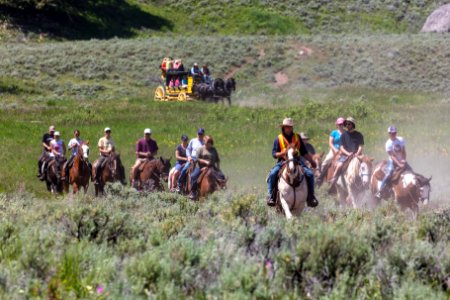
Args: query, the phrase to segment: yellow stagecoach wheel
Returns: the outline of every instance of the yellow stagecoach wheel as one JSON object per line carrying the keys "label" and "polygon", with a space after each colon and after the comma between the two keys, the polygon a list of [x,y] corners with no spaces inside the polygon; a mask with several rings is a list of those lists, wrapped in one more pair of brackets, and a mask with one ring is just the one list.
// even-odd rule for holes
{"label": "yellow stagecoach wheel", "polygon": [[183,102],[187,100],[187,96],[185,92],[180,92],[178,96],[178,101],[183,101]]}
{"label": "yellow stagecoach wheel", "polygon": [[155,91],[155,100],[157,100],[164,101],[165,99],[165,94],[166,96],[165,90],[163,86],[158,86]]}

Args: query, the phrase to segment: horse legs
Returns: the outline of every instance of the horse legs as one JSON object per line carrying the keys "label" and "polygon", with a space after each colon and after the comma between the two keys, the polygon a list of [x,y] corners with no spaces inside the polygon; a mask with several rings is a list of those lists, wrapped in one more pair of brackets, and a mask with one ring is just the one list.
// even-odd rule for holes
{"label": "horse legs", "polygon": [[292,214],[289,208],[289,206],[283,196],[280,195],[280,199],[281,205],[283,209],[283,210],[285,213],[285,215],[287,219],[291,219],[292,218]]}
{"label": "horse legs", "polygon": [[74,182],[72,186],[73,192],[73,194],[76,194],[79,190],[78,184]]}
{"label": "horse legs", "polygon": [[227,97],[228,103],[228,105],[231,106],[231,96],[229,96]]}

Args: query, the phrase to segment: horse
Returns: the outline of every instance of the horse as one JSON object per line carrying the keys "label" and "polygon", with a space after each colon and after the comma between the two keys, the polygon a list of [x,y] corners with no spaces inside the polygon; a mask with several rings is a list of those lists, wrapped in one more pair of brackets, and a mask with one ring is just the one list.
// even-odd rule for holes
{"label": "horse", "polygon": [[[61,168],[65,162],[65,158],[63,157],[56,157],[52,159],[47,163],[47,167],[45,179],[47,190],[54,194],[61,194],[63,191],[63,182],[60,180],[61,176]],[[57,159],[59,160],[60,168],[59,172],[57,169]]]}
{"label": "horse", "polygon": [[[393,195],[396,202],[403,211],[406,211],[409,207],[415,216],[418,212],[418,203],[421,202],[425,205],[429,203],[431,188],[430,182],[432,177],[428,178],[414,172],[409,168],[402,167],[394,171],[389,182],[386,186],[381,196],[381,198],[386,200]],[[378,192],[385,174],[385,168],[387,164],[387,160],[384,160],[375,167],[371,181],[371,190],[374,196]]]}
{"label": "horse", "polygon": [[[124,185],[126,184],[125,179],[125,172],[120,157],[120,155],[115,153],[111,153],[106,159],[103,163],[103,165],[99,179],[99,184],[95,186],[95,194],[97,197],[99,193],[104,194],[104,187],[107,182],[115,182],[119,181]],[[95,181],[96,172],[96,168],[94,167],[92,169],[92,181]],[[94,162],[93,166],[97,166],[98,159]]]}
{"label": "horse", "polygon": [[344,172],[339,178],[336,184],[336,187],[338,195],[338,200],[340,204],[352,205],[354,209],[361,206],[359,200],[364,197],[367,190],[369,189],[370,179],[372,171],[372,164],[373,158],[363,155],[359,156],[352,156],[347,159],[350,159],[348,166]]}
{"label": "horse", "polygon": [[199,196],[202,198],[219,190],[226,188],[226,184],[229,178],[224,178],[221,172],[212,167],[206,167],[202,172],[198,180]]}
{"label": "horse", "polygon": [[305,174],[303,169],[294,158],[294,148],[289,148],[287,153],[288,157],[287,164],[281,169],[278,181],[278,189],[277,206],[281,208],[284,212],[287,219],[291,219],[293,215],[300,216],[305,207],[308,191]]}
{"label": "horse", "polygon": [[224,80],[220,78],[217,78],[213,81],[212,88],[214,95],[214,99],[216,103],[220,100],[225,101],[222,99],[227,98],[229,106],[230,104],[231,106],[231,95],[236,89],[236,82],[234,78],[229,78],[225,80]]}
{"label": "horse", "polygon": [[197,98],[198,98],[204,101],[210,101],[210,102],[214,100],[214,92],[212,86],[209,85],[205,83],[194,84],[193,90]]}
{"label": "horse", "polygon": [[312,158],[315,162],[317,167],[314,169],[312,168],[311,163],[307,160],[305,158],[304,162],[306,166],[312,170],[315,178],[315,182],[317,182],[317,179],[321,176],[322,160],[324,154],[323,152],[319,154],[318,153],[312,154]]}
{"label": "horse", "polygon": [[91,177],[91,167],[88,161],[89,152],[89,148],[88,143],[82,143],[78,148],[76,156],[73,160],[73,164],[69,171],[69,174],[65,174],[67,179],[64,182],[64,189],[67,194],[69,191],[69,187],[70,183],[74,194],[77,193],[80,187],[83,187],[85,194],[89,186],[89,182]]}
{"label": "horse", "polygon": [[166,182],[169,176],[169,172],[171,168],[170,159],[165,159],[161,157],[159,159],[155,159],[149,160],[143,163],[142,167],[139,167],[138,182],[136,189],[150,192],[157,191],[162,191],[165,189],[161,183],[161,179]]}

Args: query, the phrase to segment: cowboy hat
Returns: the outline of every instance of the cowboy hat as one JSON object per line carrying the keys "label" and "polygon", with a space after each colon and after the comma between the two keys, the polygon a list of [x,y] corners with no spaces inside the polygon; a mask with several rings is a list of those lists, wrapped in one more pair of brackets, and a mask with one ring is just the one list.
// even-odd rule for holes
{"label": "cowboy hat", "polygon": [[287,126],[292,127],[294,126],[294,122],[292,118],[285,118],[280,126],[281,127]]}
{"label": "cowboy hat", "polygon": [[300,135],[301,139],[305,140],[309,140],[309,136],[304,132],[301,132]]}
{"label": "cowboy hat", "polygon": [[349,122],[353,123],[353,124],[356,128],[356,123],[355,119],[351,117],[347,117],[345,121],[345,123]]}

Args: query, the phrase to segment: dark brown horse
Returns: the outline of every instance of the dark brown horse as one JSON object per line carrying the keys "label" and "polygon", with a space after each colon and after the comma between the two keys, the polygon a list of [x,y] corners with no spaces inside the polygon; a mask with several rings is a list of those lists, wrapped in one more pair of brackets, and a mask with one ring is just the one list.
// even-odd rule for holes
{"label": "dark brown horse", "polygon": [[[104,187],[107,182],[115,182],[119,181],[124,185],[126,184],[125,177],[125,171],[120,158],[120,155],[115,153],[111,153],[109,157],[107,157],[103,164],[99,178],[99,184],[95,186],[95,194],[97,197],[99,193],[104,194]],[[96,176],[95,172],[96,168],[94,166],[92,169],[92,181],[95,181]],[[96,160],[93,165],[96,166],[99,160]]]}
{"label": "dark brown horse", "polygon": [[[392,194],[394,197],[396,202],[402,210],[411,209],[415,216],[418,212],[418,203],[422,201],[423,205],[428,203],[430,196],[431,189],[430,182],[432,178],[427,178],[414,172],[408,167],[404,168],[399,168],[393,172],[390,182],[386,185],[385,191],[381,195],[383,199],[388,199]],[[380,186],[385,174],[385,168],[388,162],[384,160],[377,165],[371,179],[371,190],[374,195],[379,191]]]}
{"label": "dark brown horse", "polygon": [[203,169],[201,174],[198,180],[199,190],[199,197],[205,197],[210,194],[216,191],[226,188],[226,184],[228,179],[224,177],[222,173],[214,168],[210,167],[207,167]]}
{"label": "dark brown horse", "polygon": [[74,194],[78,192],[80,187],[83,187],[85,194],[88,188],[91,177],[91,168],[88,161],[89,151],[89,147],[87,143],[82,143],[78,148],[76,156],[73,160],[73,164],[69,171],[69,174],[65,174],[67,179],[64,183],[64,189],[67,194],[69,191],[69,185],[72,185],[72,189]]}
{"label": "dark brown horse", "polygon": [[225,101],[222,99],[226,98],[228,100],[228,104],[231,105],[231,95],[236,89],[236,82],[234,78],[229,78],[225,80],[221,79],[222,78],[218,78],[213,81],[212,88],[214,95],[214,99],[216,103],[220,100]]}
{"label": "dark brown horse", "polygon": [[138,181],[135,186],[137,190],[141,190],[150,192],[157,191],[163,191],[164,187],[160,180],[167,182],[171,166],[170,159],[165,159],[161,157],[159,159],[155,159],[144,162],[142,166],[138,167],[138,176],[137,174]]}
{"label": "dark brown horse", "polygon": [[[47,190],[54,194],[59,194],[63,192],[63,182],[60,180],[61,176],[61,169],[65,161],[65,157],[56,157],[52,159],[48,162],[48,163],[46,171],[45,179]],[[58,162],[60,166],[58,171],[57,164]]]}

